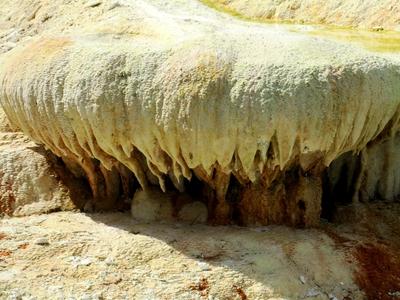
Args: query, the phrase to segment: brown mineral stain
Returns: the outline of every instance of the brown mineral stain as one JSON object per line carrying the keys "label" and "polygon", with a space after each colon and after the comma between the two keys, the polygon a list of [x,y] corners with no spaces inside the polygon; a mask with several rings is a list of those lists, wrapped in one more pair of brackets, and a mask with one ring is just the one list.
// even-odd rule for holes
{"label": "brown mineral stain", "polygon": [[246,300],[248,299],[246,294],[245,293],[242,288],[235,285],[233,287],[239,296],[241,300]]}
{"label": "brown mineral stain", "polygon": [[24,243],[20,245],[19,244],[18,249],[23,249],[21,250],[27,249],[27,248],[29,245],[29,243]]}
{"label": "brown mineral stain", "polygon": [[354,279],[357,284],[365,293],[366,299],[377,300],[395,299],[393,293],[400,291],[400,250],[383,242],[356,242],[339,235],[332,230],[326,230],[327,235],[335,242],[336,247],[345,249],[347,254],[347,261],[350,263],[356,263],[357,269],[354,275]]}
{"label": "brown mineral stain", "polygon": [[202,278],[197,284],[193,284],[189,287],[190,289],[195,291],[199,291],[202,296],[208,296],[209,286],[208,280],[206,278]]}
{"label": "brown mineral stain", "polygon": [[[11,215],[13,213],[16,200],[14,194],[12,187],[12,183],[6,181],[4,185],[7,192],[2,195],[1,194],[0,205],[0,214]],[[1,240],[1,235],[0,238]]]}
{"label": "brown mineral stain", "polygon": [[359,270],[356,272],[355,277],[357,283],[364,291],[369,299],[394,299],[391,293],[400,292],[400,260],[399,251],[395,251],[389,247],[381,244],[369,243],[365,243],[354,248],[353,253],[358,262]]}
{"label": "brown mineral stain", "polygon": [[7,250],[0,250],[0,257],[7,257],[11,255],[11,251]]}

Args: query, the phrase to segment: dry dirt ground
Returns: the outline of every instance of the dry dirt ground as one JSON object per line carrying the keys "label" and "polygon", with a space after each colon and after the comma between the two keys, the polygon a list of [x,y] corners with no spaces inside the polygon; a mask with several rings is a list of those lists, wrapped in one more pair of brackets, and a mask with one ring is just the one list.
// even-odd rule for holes
{"label": "dry dirt ground", "polygon": [[358,207],[356,216],[353,208],[346,208],[339,214],[355,221],[337,226],[324,222],[319,229],[300,230],[277,226],[247,228],[237,227],[215,227],[177,223],[169,224],[146,224],[135,222],[128,213],[87,214],[71,212],[63,212],[19,218],[3,218],[0,222],[0,299],[241,299],[400,299],[399,222],[400,204],[375,204],[370,207]]}

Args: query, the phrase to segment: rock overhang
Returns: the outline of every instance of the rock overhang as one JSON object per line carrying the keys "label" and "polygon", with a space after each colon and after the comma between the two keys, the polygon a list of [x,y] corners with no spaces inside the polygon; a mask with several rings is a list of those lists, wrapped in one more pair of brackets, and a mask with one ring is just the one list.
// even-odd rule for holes
{"label": "rock overhang", "polygon": [[[165,191],[170,185],[181,191],[187,189],[194,176],[213,191],[206,201],[215,218],[227,222],[234,209],[241,211],[243,223],[265,223],[314,224],[320,210],[323,172],[331,162],[346,152],[361,153],[372,140],[395,136],[399,126],[400,80],[399,61],[386,56],[366,51],[357,47],[257,25],[234,24],[218,30],[208,25],[200,25],[195,35],[189,35],[182,24],[182,30],[176,30],[177,24],[173,23],[175,29],[167,40],[139,35],[115,38],[106,34],[40,38],[7,54],[0,69],[0,100],[10,120],[36,141],[43,144],[58,156],[65,158],[71,168],[82,168],[92,188],[94,198],[102,198],[106,202],[118,196],[121,184],[131,171],[142,189],[157,184]],[[240,192],[243,201],[230,205],[224,202],[231,185],[231,173],[240,187],[249,187]],[[259,214],[257,205],[263,206],[265,211]]]}

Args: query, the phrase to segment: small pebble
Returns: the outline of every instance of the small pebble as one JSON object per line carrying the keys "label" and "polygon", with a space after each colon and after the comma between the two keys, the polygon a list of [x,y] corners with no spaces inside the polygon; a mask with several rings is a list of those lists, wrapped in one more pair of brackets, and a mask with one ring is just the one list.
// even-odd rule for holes
{"label": "small pebble", "polygon": [[80,299],[83,300],[94,300],[103,299],[98,295],[85,294],[81,296]]}
{"label": "small pebble", "polygon": [[263,226],[265,227],[254,227],[249,229],[252,231],[261,233],[266,232],[272,229],[268,228],[270,227]]}
{"label": "small pebble", "polygon": [[104,260],[104,263],[107,265],[114,265],[115,263],[113,259],[114,258],[108,257]]}
{"label": "small pebble", "polygon": [[84,258],[85,257],[73,256],[68,259],[72,262],[70,263],[76,267],[79,266],[87,266],[91,264],[92,263],[92,259],[88,257]]}
{"label": "small pebble", "polygon": [[302,284],[306,284],[306,280],[304,276],[302,274],[299,278],[302,283]]}
{"label": "small pebble", "polygon": [[35,244],[38,245],[45,246],[50,244],[48,240],[49,239],[43,238],[37,238],[39,239],[35,240]]}
{"label": "small pebble", "polygon": [[316,297],[320,295],[321,294],[320,291],[319,291],[314,288],[313,288],[309,290],[308,290],[306,294],[306,297]]}
{"label": "small pebble", "polygon": [[84,258],[80,260],[79,265],[83,265],[86,266],[90,265],[92,262],[93,261],[89,258]]}
{"label": "small pebble", "polygon": [[6,38],[8,42],[13,43],[17,43],[20,39],[21,35],[19,31],[15,31],[11,32]]}
{"label": "small pebble", "polygon": [[198,265],[202,272],[203,271],[210,271],[211,269],[209,265],[205,262],[198,262]]}
{"label": "small pebble", "polygon": [[338,300],[338,299],[335,295],[331,294],[328,295],[330,300]]}

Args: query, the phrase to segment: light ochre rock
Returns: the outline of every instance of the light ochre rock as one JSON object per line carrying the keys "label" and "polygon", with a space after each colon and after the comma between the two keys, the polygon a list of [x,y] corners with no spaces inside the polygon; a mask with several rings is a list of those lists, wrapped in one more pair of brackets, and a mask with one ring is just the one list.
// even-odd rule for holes
{"label": "light ochre rock", "polygon": [[[42,147],[35,144],[28,139],[21,133],[0,133],[0,215],[4,214],[9,215],[20,216],[43,213],[61,210],[70,210],[77,207],[72,200],[69,190],[61,181],[55,169],[55,162],[52,154],[45,151]],[[79,184],[74,187],[79,191]],[[79,196],[84,197],[85,193]]]}
{"label": "light ochre rock", "polygon": [[[82,187],[65,169],[57,160],[55,156],[41,146],[34,143],[26,136],[23,133],[12,130],[7,118],[0,107],[0,215],[6,215],[21,216],[44,213],[62,210],[70,210],[79,207],[86,199],[87,193],[82,193]],[[73,197],[79,194],[80,199]]]}
{"label": "light ochre rock", "polygon": [[11,132],[14,130],[11,127],[7,117],[4,112],[2,108],[0,106],[0,132]]}
{"label": "light ochre rock", "polygon": [[[165,191],[172,186],[180,192],[192,188],[191,183],[199,181],[212,218],[218,223],[241,222],[247,224],[283,223],[302,226],[317,224],[319,220],[324,173],[331,163],[345,153],[354,153],[354,158],[374,142],[392,138],[399,129],[400,75],[400,62],[398,53],[371,52],[356,44],[316,37],[286,27],[242,22],[212,10],[196,1],[148,1],[122,1],[120,6],[110,10],[103,10],[109,3],[85,9],[81,17],[78,3],[68,14],[71,22],[82,25],[77,28],[71,27],[61,14],[68,6],[55,7],[51,14],[61,17],[58,26],[41,25],[39,34],[0,57],[0,101],[14,127],[18,127],[31,138],[85,173],[98,208],[114,208],[121,193],[129,195],[126,182],[133,173],[136,185],[146,190],[157,184]],[[390,181],[398,182],[399,172],[393,171]],[[392,189],[388,198],[395,198],[398,189]],[[356,189],[363,190],[367,181],[362,181]],[[46,13],[40,8],[38,14]]]}

